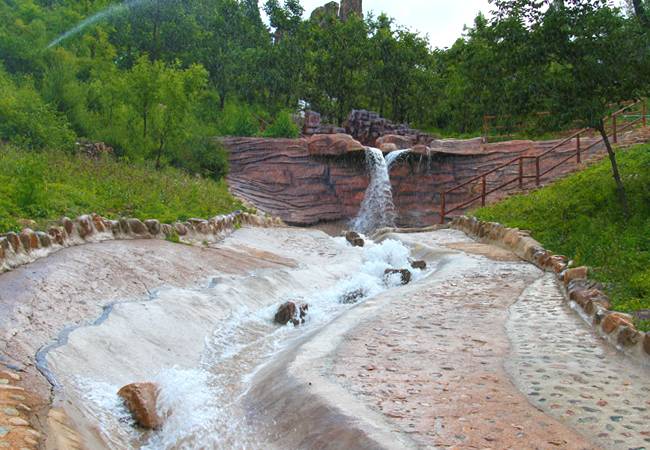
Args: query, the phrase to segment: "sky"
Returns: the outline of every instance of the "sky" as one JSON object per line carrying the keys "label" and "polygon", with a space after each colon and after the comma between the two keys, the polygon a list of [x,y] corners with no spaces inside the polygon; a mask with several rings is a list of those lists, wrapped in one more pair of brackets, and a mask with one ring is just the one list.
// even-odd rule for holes
{"label": "sky", "polygon": [[[489,18],[489,12],[493,9],[488,0],[363,0],[364,14],[373,10],[376,16],[383,12],[395,19],[397,24],[428,35],[432,47],[444,48],[449,47],[462,35],[465,25],[472,26],[475,18],[480,10]],[[309,16],[314,9],[326,3],[330,0],[300,0],[305,10],[305,16]],[[621,5],[624,0],[610,0],[616,5]]]}
{"label": "sky", "polygon": [[[441,48],[451,46],[461,35],[465,25],[471,26],[479,11],[484,12],[487,16],[492,7],[487,0],[363,0],[364,14],[372,10],[377,15],[384,11],[389,16],[395,18],[397,24],[401,25],[428,35],[431,46]],[[325,4],[329,0],[301,0],[307,16],[317,7]]]}

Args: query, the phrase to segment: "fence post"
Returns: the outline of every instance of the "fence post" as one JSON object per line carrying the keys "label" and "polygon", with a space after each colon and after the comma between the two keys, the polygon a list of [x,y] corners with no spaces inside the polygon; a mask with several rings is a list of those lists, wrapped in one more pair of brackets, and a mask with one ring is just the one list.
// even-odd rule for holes
{"label": "fence post", "polygon": [[519,188],[522,189],[523,189],[523,169],[524,159],[525,158],[521,157],[519,159]]}
{"label": "fence post", "polygon": [[446,199],[446,193],[442,191],[441,198],[440,217],[440,224],[444,224],[445,223],[445,219]]}
{"label": "fence post", "polygon": [[613,143],[615,143],[616,144],[618,140],[617,131],[617,116],[615,115],[612,116],[613,137]]}
{"label": "fence post", "polygon": [[580,164],[581,162],[581,138],[579,133],[576,137],[577,149],[577,163]]}
{"label": "fence post", "polygon": [[538,157],[537,156],[535,160],[536,168],[536,185],[539,186],[540,186],[540,158]]}
{"label": "fence post", "polygon": [[485,174],[482,178],[482,195],[481,193],[482,201],[482,206],[485,206],[486,204],[486,176]]}
{"label": "fence post", "polygon": [[484,136],[483,140],[486,145],[488,143],[489,129],[488,119],[487,115],[484,115],[483,118],[483,130]]}

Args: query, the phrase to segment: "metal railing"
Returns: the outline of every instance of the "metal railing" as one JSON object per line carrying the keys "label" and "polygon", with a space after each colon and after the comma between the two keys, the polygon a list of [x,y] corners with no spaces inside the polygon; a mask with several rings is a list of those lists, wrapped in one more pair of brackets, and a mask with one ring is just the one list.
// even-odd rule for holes
{"label": "metal railing", "polygon": [[[564,139],[549,149],[535,156],[519,156],[441,193],[440,212],[440,223],[444,224],[445,220],[450,213],[463,209],[480,200],[481,206],[485,206],[489,195],[517,183],[519,188],[523,189],[525,180],[534,179],[536,186],[540,186],[541,178],[574,158],[577,164],[581,164],[583,155],[597,145],[605,140],[601,137],[586,147],[582,146],[582,136],[592,130],[584,128]],[[607,135],[611,137],[614,144],[618,143],[620,133],[640,123],[645,127],[647,123],[647,105],[646,100],[641,100],[619,109],[606,119],[606,124],[611,123],[611,129],[606,131]],[[479,194],[447,210],[447,195],[480,181],[480,194]],[[574,152],[547,168],[542,169],[542,159],[556,152],[574,139],[576,143]],[[516,168],[516,176],[503,182],[495,187],[488,187],[487,176],[507,168]],[[525,160],[534,161],[534,174],[525,174]],[[632,114],[632,108],[641,105],[641,114]],[[629,119],[623,126],[620,119],[621,119]]]}

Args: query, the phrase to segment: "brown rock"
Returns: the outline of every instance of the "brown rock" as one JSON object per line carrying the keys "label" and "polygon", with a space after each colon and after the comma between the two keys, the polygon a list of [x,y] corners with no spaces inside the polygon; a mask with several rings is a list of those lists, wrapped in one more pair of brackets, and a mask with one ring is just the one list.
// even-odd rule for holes
{"label": "brown rock", "polygon": [[309,308],[309,304],[300,304],[298,307],[295,302],[289,301],[280,306],[274,317],[275,324],[285,325],[290,322],[295,326],[305,322],[306,315]]}
{"label": "brown rock", "polygon": [[134,383],[123,387],[118,391],[118,395],[124,400],[126,406],[131,413],[135,421],[142,427],[148,429],[156,429],[162,427],[162,420],[157,413],[156,405],[158,392],[157,386],[152,383]]}
{"label": "brown rock", "polygon": [[361,152],[365,151],[365,147],[359,142],[355,140],[350,136],[345,134],[322,134],[313,136],[309,139],[308,146],[309,154],[313,156],[339,156],[354,152]]}
{"label": "brown rock", "polygon": [[24,249],[28,251],[39,248],[39,241],[37,236],[35,232],[28,228],[24,228],[20,234],[20,239],[22,243]]}
{"label": "brown rock", "polygon": [[635,345],[644,337],[636,329],[627,326],[623,326],[620,330],[617,340],[618,344],[624,347],[630,347]]}
{"label": "brown rock", "polygon": [[187,235],[188,231],[185,225],[179,222],[175,222],[173,226],[179,236],[183,236]]}
{"label": "brown rock", "polygon": [[0,259],[4,259],[6,251],[8,247],[9,246],[8,241],[5,237],[0,237]]}
{"label": "brown rock", "polygon": [[99,232],[104,232],[106,231],[106,227],[104,223],[104,219],[100,216],[96,214],[92,214],[92,221],[96,230]]}
{"label": "brown rock", "polygon": [[80,237],[85,239],[88,236],[93,233],[94,230],[92,224],[91,218],[87,215],[82,215],[77,220],[77,224],[78,222],[77,229]]}
{"label": "brown rock", "polygon": [[65,237],[64,238],[65,229],[62,227],[53,227],[55,226],[48,228],[48,233],[50,236],[53,242],[59,245],[63,245]]}
{"label": "brown rock", "polygon": [[127,218],[120,218],[119,221],[119,231],[124,234],[130,234],[131,230],[130,229],[129,222]]}
{"label": "brown rock", "polygon": [[161,226],[161,230],[163,234],[167,237],[168,237],[172,236],[175,230],[174,229],[171,225],[167,224],[162,224]]}
{"label": "brown rock", "polygon": [[409,150],[412,154],[428,156],[432,152],[431,148],[423,144],[419,144],[414,146]]}
{"label": "brown rock", "polygon": [[628,316],[622,314],[617,312],[612,312],[606,316],[603,320],[601,325],[604,332],[610,334],[614,331],[620,326],[624,326],[633,327],[632,323]]}
{"label": "brown rock", "polygon": [[346,240],[352,245],[356,247],[364,247],[365,243],[364,241],[358,233],[353,231],[348,231],[346,234]]}
{"label": "brown rock", "polygon": [[384,273],[384,278],[386,282],[389,278],[389,277],[395,274],[400,274],[401,278],[401,284],[404,285],[408,284],[411,280],[412,276],[410,271],[406,269],[386,269]]}
{"label": "brown rock", "polygon": [[154,219],[149,219],[144,222],[150,234],[155,235],[153,236],[160,234],[161,230],[161,226],[159,221]]}
{"label": "brown rock", "polygon": [[390,143],[385,143],[377,146],[384,153],[388,153],[399,150],[398,146],[396,144]]}
{"label": "brown rock", "polygon": [[382,145],[389,144],[395,145],[395,150],[404,149],[408,149],[412,147],[415,143],[415,139],[411,136],[393,135],[386,135],[379,137],[376,141],[376,145],[378,148],[382,148]]}
{"label": "brown rock", "polygon": [[415,261],[411,261],[411,267],[414,269],[424,270],[427,268],[427,264],[426,261],[421,260],[417,260]]}
{"label": "brown rock", "polygon": [[21,241],[19,237],[16,233],[10,232],[6,234],[6,237],[12,248],[14,252],[18,252],[19,249],[21,245]]}
{"label": "brown rock", "polygon": [[645,333],[644,342],[643,346],[645,351],[649,356],[650,354],[650,333]]}
{"label": "brown rock", "polygon": [[144,235],[148,234],[148,232],[147,228],[139,219],[135,218],[132,218],[127,220],[128,225],[131,232],[137,235]]}
{"label": "brown rock", "polygon": [[345,21],[346,20],[353,15],[357,15],[358,17],[363,18],[363,13],[362,0],[341,0],[341,4],[339,14],[340,19]]}
{"label": "brown rock", "polygon": [[46,233],[40,231],[35,233],[39,241],[40,247],[49,247],[52,245],[52,241],[50,236]]}
{"label": "brown rock", "polygon": [[588,275],[588,268],[583,266],[584,267],[580,267],[566,270],[564,273],[563,279],[565,286],[570,282],[577,279],[586,279]]}
{"label": "brown rock", "polygon": [[72,220],[71,219],[67,217],[63,217],[61,220],[61,225],[63,226],[69,236],[71,234],[74,228],[74,224]]}

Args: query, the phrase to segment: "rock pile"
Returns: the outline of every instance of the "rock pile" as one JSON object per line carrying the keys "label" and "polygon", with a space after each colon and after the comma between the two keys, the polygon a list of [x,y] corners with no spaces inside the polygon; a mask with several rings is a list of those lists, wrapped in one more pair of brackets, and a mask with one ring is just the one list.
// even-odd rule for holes
{"label": "rock pile", "polygon": [[[433,138],[429,135],[413,128],[406,124],[396,124],[387,119],[380,117],[378,113],[365,110],[353,110],[348,117],[344,125],[348,133],[363,144],[376,147],[378,138],[389,135],[405,136],[410,145],[430,142]],[[410,146],[400,148],[409,148]]]}

